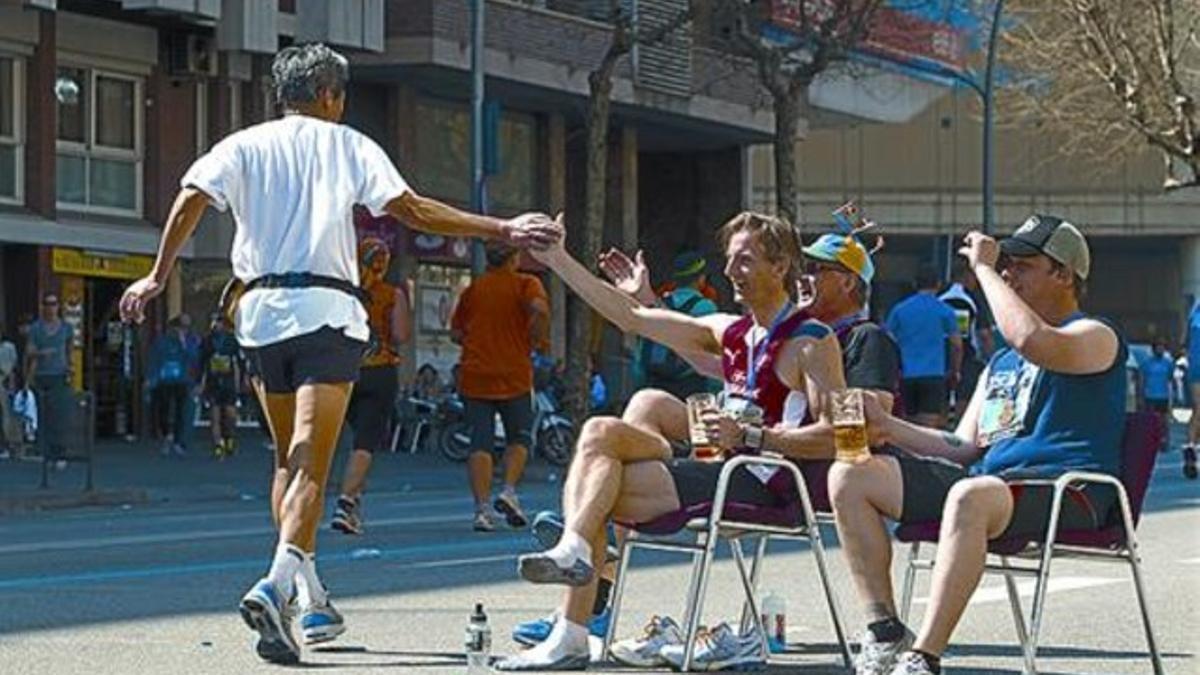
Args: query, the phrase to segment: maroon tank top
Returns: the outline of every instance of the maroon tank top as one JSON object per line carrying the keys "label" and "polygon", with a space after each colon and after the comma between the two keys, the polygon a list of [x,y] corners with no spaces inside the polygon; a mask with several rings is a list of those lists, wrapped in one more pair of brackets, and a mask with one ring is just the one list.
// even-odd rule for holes
{"label": "maroon tank top", "polygon": [[[823,324],[816,322],[807,310],[798,310],[775,324],[765,337],[761,337],[752,344],[747,344],[746,336],[754,325],[753,317],[748,314],[727,327],[722,337],[722,367],[727,393],[751,400],[763,410],[764,424],[769,427],[782,421],[786,399],[792,390],[776,374],[776,361],[783,346],[790,339],[803,335],[819,338],[829,333],[829,329]],[[752,356],[756,356],[752,370],[749,362]],[[807,412],[805,422],[811,421]],[[754,375],[751,383],[751,369]]]}

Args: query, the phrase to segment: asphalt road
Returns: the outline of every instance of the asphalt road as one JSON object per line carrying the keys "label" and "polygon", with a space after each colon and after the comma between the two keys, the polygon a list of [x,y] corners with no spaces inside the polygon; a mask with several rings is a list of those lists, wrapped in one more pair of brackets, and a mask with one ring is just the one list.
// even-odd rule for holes
{"label": "asphalt road", "polygon": [[[234,610],[241,593],[264,572],[275,542],[262,492],[242,500],[95,509],[0,518],[0,673],[237,673],[278,671],[258,662],[251,649],[252,637]],[[533,545],[527,532],[472,533],[469,500],[460,486],[461,467],[444,466],[410,490],[374,493],[368,498],[368,534],[354,539],[323,530],[318,564],[350,629],[331,649],[305,651],[306,664],[338,672],[465,673],[461,650],[463,630],[473,602],[484,602],[491,616],[496,654],[510,653],[515,647],[506,637],[515,623],[550,611],[558,591],[520,583],[515,574],[514,557]],[[1069,561],[1055,564],[1039,664],[1043,673],[1151,673],[1127,568]],[[1140,532],[1155,627],[1168,674],[1200,673],[1195,637],[1200,629],[1200,483],[1182,479],[1177,452],[1161,457]],[[813,674],[842,672],[809,552],[801,545],[779,545],[770,556],[763,586],[784,594],[788,604],[789,636],[794,648],[772,671]],[[950,673],[1017,673],[1022,668],[1007,601],[999,578],[985,578],[944,661]],[[679,559],[643,553],[634,561],[621,633],[629,636],[652,613],[681,614],[688,567]],[[719,562],[710,589],[706,615],[710,622],[737,615],[741,589],[730,561]],[[852,634],[863,625],[836,547],[830,557],[835,587]],[[558,484],[542,481],[524,486],[525,503],[532,509],[557,505]],[[915,611],[920,613],[928,585],[920,582]],[[1029,598],[1032,581],[1021,586]]]}

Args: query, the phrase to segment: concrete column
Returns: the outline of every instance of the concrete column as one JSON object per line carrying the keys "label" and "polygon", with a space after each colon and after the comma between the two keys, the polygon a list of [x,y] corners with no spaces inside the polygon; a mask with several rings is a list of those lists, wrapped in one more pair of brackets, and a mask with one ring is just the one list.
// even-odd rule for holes
{"label": "concrete column", "polygon": [[[546,119],[545,144],[547,200],[548,211],[552,214],[563,212],[566,206],[566,164],[567,160],[565,119],[561,113],[554,112],[549,114]],[[558,275],[550,274],[548,291],[550,296],[551,314],[550,332],[551,336],[551,354],[556,360],[565,358],[567,329],[567,298],[564,285]]]}
{"label": "concrete column", "polygon": [[25,196],[26,208],[47,219],[56,219],[56,155],[57,114],[54,84],[57,74],[57,47],[56,12],[41,11],[38,18],[39,22],[38,42],[28,63],[26,74],[26,91]]}

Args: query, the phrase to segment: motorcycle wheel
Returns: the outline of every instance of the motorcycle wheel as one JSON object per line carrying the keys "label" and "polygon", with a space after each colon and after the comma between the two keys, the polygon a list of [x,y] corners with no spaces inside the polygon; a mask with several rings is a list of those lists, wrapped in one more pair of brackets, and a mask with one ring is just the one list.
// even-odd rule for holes
{"label": "motorcycle wheel", "polygon": [[470,430],[468,425],[463,421],[451,423],[439,432],[438,446],[442,454],[448,459],[455,462],[465,462],[470,453]]}
{"label": "motorcycle wheel", "polygon": [[569,464],[574,443],[574,432],[570,427],[555,425],[542,430],[539,435],[538,444],[539,453],[550,463],[557,466],[565,466]]}

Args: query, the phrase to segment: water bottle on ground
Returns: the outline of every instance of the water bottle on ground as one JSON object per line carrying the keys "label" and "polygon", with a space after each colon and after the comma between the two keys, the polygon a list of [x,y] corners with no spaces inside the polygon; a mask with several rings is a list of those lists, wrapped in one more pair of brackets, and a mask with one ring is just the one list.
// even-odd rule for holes
{"label": "water bottle on ground", "polygon": [[762,621],[767,634],[768,649],[772,653],[780,653],[786,651],[786,601],[782,596],[771,590],[761,600]]}
{"label": "water bottle on ground", "polygon": [[491,646],[491,632],[487,616],[484,612],[482,603],[477,603],[465,632],[465,650],[468,675],[485,675],[491,671],[489,665]]}

